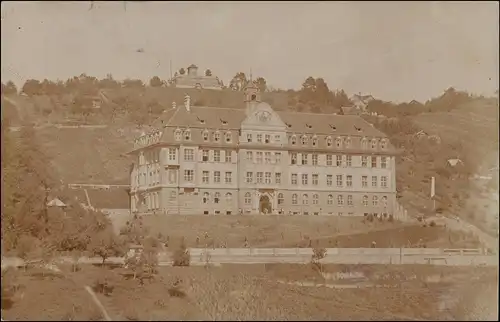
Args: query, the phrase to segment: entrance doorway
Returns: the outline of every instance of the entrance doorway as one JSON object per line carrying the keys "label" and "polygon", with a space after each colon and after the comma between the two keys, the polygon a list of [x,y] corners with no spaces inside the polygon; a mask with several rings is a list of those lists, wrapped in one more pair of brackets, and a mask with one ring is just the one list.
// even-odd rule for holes
{"label": "entrance doorway", "polygon": [[271,203],[269,197],[270,196],[264,195],[260,197],[259,205],[259,209],[261,213],[267,213],[267,214],[271,213],[272,209]]}

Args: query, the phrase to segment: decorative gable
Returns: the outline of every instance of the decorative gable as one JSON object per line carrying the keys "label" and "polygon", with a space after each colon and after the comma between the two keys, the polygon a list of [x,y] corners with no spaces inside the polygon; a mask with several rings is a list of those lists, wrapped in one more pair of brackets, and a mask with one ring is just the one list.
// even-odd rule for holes
{"label": "decorative gable", "polygon": [[251,106],[251,110],[247,110],[247,117],[243,121],[241,125],[241,129],[265,129],[282,130],[286,130],[286,124],[282,121],[280,117],[270,106],[270,105],[262,101],[261,103]]}

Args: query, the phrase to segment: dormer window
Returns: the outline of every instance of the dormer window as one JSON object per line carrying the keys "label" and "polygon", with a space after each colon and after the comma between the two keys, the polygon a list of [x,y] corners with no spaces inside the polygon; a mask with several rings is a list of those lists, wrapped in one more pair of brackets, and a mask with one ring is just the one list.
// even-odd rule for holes
{"label": "dormer window", "polygon": [[316,136],[314,136],[312,140],[312,144],[315,148],[318,144],[318,140]]}
{"label": "dormer window", "polygon": [[209,140],[209,133],[206,129],[204,132],[203,130],[203,140],[204,142],[208,142]]}
{"label": "dormer window", "polygon": [[248,133],[250,134],[247,134],[247,142],[250,143],[252,142],[252,134]]}
{"label": "dormer window", "polygon": [[296,144],[296,139],[297,141],[296,135],[292,135],[291,138],[291,144],[294,145]]}
{"label": "dormer window", "polygon": [[291,124],[287,123],[285,123],[288,128],[291,128],[293,126]]}
{"label": "dormer window", "polygon": [[361,132],[363,130],[361,128],[354,125],[354,129],[355,128],[357,132]]}
{"label": "dormer window", "polygon": [[342,146],[342,141],[340,137],[336,138],[336,146],[337,148],[341,148]]}
{"label": "dormer window", "polygon": [[223,125],[227,125],[228,124],[227,121],[226,121],[222,119],[220,119],[220,120]]}
{"label": "dormer window", "polygon": [[348,136],[346,139],[345,137],[344,144],[347,149],[348,148],[351,146],[351,140]]}
{"label": "dormer window", "polygon": [[310,129],[312,128],[312,125],[306,123],[306,127]]}
{"label": "dormer window", "polygon": [[214,141],[216,142],[220,142],[220,134],[217,130],[214,134]]}
{"label": "dormer window", "polygon": [[187,141],[191,140],[191,132],[188,128],[188,130],[185,130],[184,133],[184,139]]}
{"label": "dormer window", "polygon": [[266,134],[265,137],[265,141],[263,141],[267,144],[271,142],[271,136],[268,134]]}
{"label": "dormer window", "polygon": [[333,131],[336,131],[336,126],[331,124],[329,124],[329,125]]}
{"label": "dormer window", "polygon": [[201,119],[197,116],[198,121],[202,124],[205,124],[205,120]]}
{"label": "dormer window", "polygon": [[368,147],[368,140],[366,138],[362,138],[361,143],[361,148],[363,149],[367,149]]}
{"label": "dormer window", "polygon": [[386,139],[382,139],[380,142],[380,148],[382,149],[386,149],[387,147],[387,141]]}
{"label": "dormer window", "polygon": [[327,147],[331,147],[333,142],[332,138],[331,137],[327,137],[326,140]]}
{"label": "dormer window", "polygon": [[176,141],[180,141],[182,136],[182,131],[180,129],[176,129],[174,134],[175,138]]}
{"label": "dormer window", "polygon": [[306,135],[303,135],[301,139],[302,143],[302,145],[306,145],[308,143],[308,139]]}
{"label": "dormer window", "polygon": [[232,139],[231,132],[226,132],[225,135],[225,139],[226,143],[231,143],[232,141]]}
{"label": "dormer window", "polygon": [[371,142],[371,147],[372,149],[376,149],[377,147],[377,141],[376,139],[372,139]]}

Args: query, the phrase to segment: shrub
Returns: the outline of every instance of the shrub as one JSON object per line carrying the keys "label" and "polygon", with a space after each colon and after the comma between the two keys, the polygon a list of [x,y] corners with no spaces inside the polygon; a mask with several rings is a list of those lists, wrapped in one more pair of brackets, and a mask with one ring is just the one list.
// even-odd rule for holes
{"label": "shrub", "polygon": [[311,260],[311,264],[314,266],[312,267],[320,270],[318,271],[322,271],[322,266],[320,260],[326,257],[326,249],[324,248],[314,248],[313,250],[313,254]]}
{"label": "shrub", "polygon": [[189,266],[190,264],[190,255],[189,251],[186,247],[184,240],[176,251],[175,249],[175,251],[173,255],[173,266]]}
{"label": "shrub", "polygon": [[431,227],[435,227],[436,225],[435,221],[432,220],[429,225]]}

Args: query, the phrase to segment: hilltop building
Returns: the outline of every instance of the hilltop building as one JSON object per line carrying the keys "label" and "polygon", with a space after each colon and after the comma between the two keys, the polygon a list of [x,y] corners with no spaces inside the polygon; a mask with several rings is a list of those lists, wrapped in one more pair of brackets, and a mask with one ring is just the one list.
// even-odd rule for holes
{"label": "hilltop building", "polygon": [[171,81],[172,86],[180,88],[185,88],[208,89],[214,89],[218,90],[222,89],[222,85],[218,78],[214,76],[198,75],[198,67],[192,63],[187,69],[187,74],[174,76]]}
{"label": "hilltop building", "polygon": [[399,210],[396,200],[395,156],[397,152],[384,134],[356,115],[333,115],[274,111],[270,105],[260,100],[260,94],[255,86],[249,85],[245,90],[246,109],[234,109],[213,107],[191,106],[189,96],[185,100],[184,106],[175,104],[152,126],[153,130],[136,139],[131,153],[135,159],[130,176],[131,211],[138,213],[156,212],[171,214],[248,214],[363,215],[371,214],[390,215]]}

